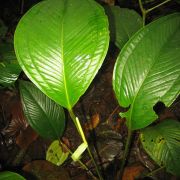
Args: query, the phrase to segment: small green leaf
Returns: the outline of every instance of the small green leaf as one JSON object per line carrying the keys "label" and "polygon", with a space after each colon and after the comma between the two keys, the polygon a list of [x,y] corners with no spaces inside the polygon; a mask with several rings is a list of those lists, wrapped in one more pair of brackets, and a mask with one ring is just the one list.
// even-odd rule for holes
{"label": "small green leaf", "polygon": [[15,49],[18,61],[19,61],[20,65],[26,74],[38,88],[44,92],[49,97],[62,106],[70,110],[76,103],[89,86],[102,64],[108,49],[109,41],[108,21],[106,16],[102,7],[93,0],[47,0],[39,3],[30,9],[23,17],[20,21],[16,29],[14,40],[15,40]]}
{"label": "small green leaf", "polygon": [[7,87],[13,84],[17,79],[21,71],[21,68],[18,63],[15,54],[13,44],[9,42],[3,42],[3,44],[0,44],[0,85]]}
{"label": "small green leaf", "polygon": [[180,92],[180,13],[176,13],[161,18],[151,23],[140,30],[129,40],[120,53],[117,59],[114,70],[113,77],[113,87],[119,104],[124,107],[130,107],[128,111],[124,113],[121,113],[121,116],[126,118],[128,127],[133,130],[143,128],[152,123],[157,117],[156,113],[154,112],[153,107],[159,101],[163,102],[166,106],[170,106],[179,94]]}
{"label": "small green leaf", "polygon": [[142,18],[141,17],[136,11],[125,8],[121,8],[117,6],[106,6],[105,9],[109,19],[110,29],[111,41],[115,42],[116,46],[121,49],[125,44],[131,37],[131,36],[141,28],[143,24]]}
{"label": "small green leaf", "polygon": [[25,178],[18,174],[13,172],[7,171],[3,171],[5,172],[0,172],[0,180],[25,180]]}
{"label": "small green leaf", "polygon": [[46,160],[58,166],[59,166],[64,163],[64,161],[68,158],[69,152],[67,151],[68,152],[64,152],[62,146],[61,146],[59,141],[57,140],[56,140],[52,142],[47,151],[46,156]]}
{"label": "small green leaf", "polygon": [[37,131],[37,133],[41,135],[42,137],[55,140],[55,139],[59,139],[62,134],[64,130],[65,124],[65,117],[63,108],[61,107],[45,95],[37,88],[31,83],[29,82],[24,81],[20,81],[20,92],[22,100],[24,112],[27,119],[32,128]]}
{"label": "small green leaf", "polygon": [[176,121],[172,120],[167,120],[153,127],[148,127],[141,131],[141,133],[140,138],[143,146],[146,151],[155,162],[160,166],[165,166],[168,172],[170,172],[176,175],[180,176],[180,123]]}

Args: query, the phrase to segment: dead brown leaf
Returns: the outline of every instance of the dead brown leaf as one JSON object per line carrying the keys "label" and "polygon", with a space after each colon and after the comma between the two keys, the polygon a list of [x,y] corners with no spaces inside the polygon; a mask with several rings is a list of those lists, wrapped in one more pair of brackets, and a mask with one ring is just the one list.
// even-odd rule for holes
{"label": "dead brown leaf", "polygon": [[23,149],[27,149],[31,143],[37,139],[38,135],[29,125],[25,130],[21,131],[21,133],[17,136],[16,140],[16,144],[21,148]]}
{"label": "dead brown leaf", "polygon": [[126,167],[123,174],[122,180],[135,180],[135,177],[136,179],[139,175],[143,174],[142,173],[145,169],[146,168],[141,165],[135,164],[136,165],[128,166]]}
{"label": "dead brown leaf", "polygon": [[123,129],[125,125],[125,118],[120,118],[116,119],[116,122],[115,123],[111,122],[109,122],[109,124],[112,128],[113,130],[117,131],[121,131],[121,129]]}
{"label": "dead brown leaf", "polygon": [[70,143],[68,139],[69,138],[63,137],[62,138],[62,142],[64,143],[61,144],[62,148],[62,151],[65,153],[69,151],[68,149],[70,149]]}
{"label": "dead brown leaf", "polygon": [[89,122],[85,123],[84,127],[86,131],[95,129],[98,125],[100,121],[100,117],[98,113],[96,114],[94,114],[91,118]]}
{"label": "dead brown leaf", "polygon": [[11,115],[11,121],[9,125],[6,129],[3,130],[4,133],[6,134],[6,133],[12,136],[15,136],[19,134],[19,133],[27,128],[28,124],[24,115],[20,99],[18,98],[14,98],[11,102],[9,110]]}
{"label": "dead brown leaf", "polygon": [[49,162],[44,160],[36,160],[24,166],[23,169],[25,172],[30,174],[36,178],[38,180],[70,180],[69,174],[68,173],[66,169],[61,167],[56,166]]}

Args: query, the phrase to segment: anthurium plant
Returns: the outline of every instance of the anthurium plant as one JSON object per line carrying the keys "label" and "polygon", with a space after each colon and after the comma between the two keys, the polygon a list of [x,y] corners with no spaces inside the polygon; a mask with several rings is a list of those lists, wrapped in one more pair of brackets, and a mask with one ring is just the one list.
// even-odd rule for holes
{"label": "anthurium plant", "polygon": [[[103,62],[108,48],[109,40],[108,20],[102,7],[92,0],[80,0],[76,1],[72,0],[68,1],[48,0],[39,3],[27,12],[20,21],[16,29],[14,40],[16,55],[20,65],[24,71],[34,84],[43,92],[53,100],[65,108],[67,108],[82,138],[84,144],[88,144],[79,125],[78,120],[74,114],[72,109],[80,97],[86,90],[97,73]],[[100,179],[101,177],[97,167],[96,168]],[[87,145],[88,151],[92,158],[88,145]],[[33,19],[37,19],[34,22]]]}
{"label": "anthurium plant", "polygon": [[152,107],[158,102],[162,102],[169,107],[179,94],[180,86],[180,81],[179,77],[180,73],[180,53],[179,49],[180,45],[180,32],[179,28],[180,24],[180,13],[175,13],[159,19],[151,23],[138,31],[127,43],[120,52],[115,65],[113,77],[113,87],[119,104],[124,107],[129,107],[128,111],[120,114],[121,117],[125,117],[127,121],[128,133],[128,138],[125,153],[129,150],[129,142],[132,136],[132,131],[146,127],[156,120],[157,116]]}
{"label": "anthurium plant", "polygon": [[[140,7],[142,11],[143,19],[135,11],[112,6],[105,9],[93,0],[70,0],[66,1],[54,0],[47,0],[41,2],[34,6],[22,17],[17,26],[14,37],[14,44],[16,56],[21,67],[24,72],[33,83],[20,81],[19,86],[25,114],[31,126],[43,137],[58,140],[63,134],[65,123],[65,118],[63,108],[67,109],[82,139],[82,143],[74,153],[70,151],[72,155],[73,160],[79,160],[81,154],[87,149],[95,168],[99,179],[103,179],[98,166],[94,159],[81,126],[80,120],[76,116],[73,111],[74,106],[85,92],[98,72],[106,56],[110,39],[109,32],[112,40],[120,50],[114,69],[112,82],[114,91],[120,107],[130,108],[125,112],[120,114],[121,117],[125,117],[128,130],[128,136],[120,171],[121,176],[127,157],[131,140],[134,130],[141,130],[140,137],[144,148],[152,158],[158,165],[166,167],[169,172],[179,175],[179,162],[177,157],[177,153],[180,149],[178,142],[179,140],[179,123],[169,120],[165,123],[160,124],[155,127],[146,127],[153,123],[157,117],[152,107],[159,101],[163,102],[166,106],[170,106],[179,94],[180,86],[180,13],[176,13],[165,16],[158,19],[145,26],[146,14],[159,7],[160,4],[148,10],[143,9],[143,3],[139,1]],[[63,161],[59,161],[48,155],[46,159],[52,159],[57,164],[61,164],[64,160],[65,155],[63,153]],[[164,144],[157,145],[160,134],[162,136]],[[172,155],[170,159],[164,156],[168,153]],[[57,140],[51,147],[58,146]],[[176,160],[176,168],[171,164]],[[154,149],[158,150],[158,155],[154,153]],[[167,135],[168,132],[173,132],[171,136]],[[150,132],[152,128],[154,132],[152,136]],[[170,140],[171,148],[167,145]],[[162,129],[167,127],[167,132]],[[150,139],[153,139],[153,146],[152,144]],[[62,152],[60,148],[58,151]]]}

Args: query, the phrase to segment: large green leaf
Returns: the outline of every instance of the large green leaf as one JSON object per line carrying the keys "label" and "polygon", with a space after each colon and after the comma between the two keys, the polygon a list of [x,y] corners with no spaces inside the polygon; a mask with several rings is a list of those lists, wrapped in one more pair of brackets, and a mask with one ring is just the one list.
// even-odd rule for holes
{"label": "large green leaf", "polygon": [[24,81],[20,81],[20,91],[25,115],[29,123],[32,127],[39,134],[43,137],[50,139],[59,139],[62,134],[64,130],[65,124],[65,117],[63,108],[58,105],[53,101],[45,95],[37,88],[31,83],[29,82]]}
{"label": "large green leaf", "polygon": [[164,102],[165,105],[168,106],[175,100],[178,95],[180,91],[180,13],[176,13],[161,18],[143,28],[134,35],[125,46],[120,53],[117,59],[114,70],[113,79],[113,87],[117,98],[120,105],[124,107],[130,107],[128,111],[120,115],[127,118],[127,124],[130,129],[137,129],[145,127],[153,122],[157,117],[157,116],[153,110],[153,106],[159,101]]}
{"label": "large green leaf", "polygon": [[0,180],[25,180],[25,178],[16,173],[8,171],[3,171],[5,172],[0,172]]}
{"label": "large green leaf", "polygon": [[165,166],[167,170],[167,171],[180,176],[180,123],[176,121],[172,120],[167,120],[153,127],[149,127],[142,130],[140,137],[144,148],[154,161],[160,166]]}
{"label": "large green leaf", "polygon": [[13,84],[17,79],[21,71],[21,68],[18,63],[16,58],[13,46],[14,45],[10,42],[3,42],[3,44],[0,40],[0,85],[7,87]]}
{"label": "large green leaf", "polygon": [[136,11],[125,8],[121,8],[117,6],[106,6],[105,9],[108,16],[109,20],[110,29],[111,41],[115,42],[116,46],[121,49],[134,33],[138,31],[142,26],[143,24],[141,16],[140,16]]}
{"label": "large green leaf", "polygon": [[98,70],[101,66],[107,51],[109,42],[108,21],[102,7],[101,7],[93,0],[70,0],[66,1],[60,0],[47,0],[41,2],[28,11],[18,24],[15,34],[15,51],[20,64],[26,74],[37,86],[40,89],[48,96],[61,105],[69,109],[71,109],[88,87],[95,76]]}

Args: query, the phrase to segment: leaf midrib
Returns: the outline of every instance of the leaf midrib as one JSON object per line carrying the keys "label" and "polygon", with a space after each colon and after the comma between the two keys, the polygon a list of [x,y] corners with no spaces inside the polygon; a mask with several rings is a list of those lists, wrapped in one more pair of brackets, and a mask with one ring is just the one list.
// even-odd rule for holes
{"label": "leaf midrib", "polygon": [[64,18],[66,10],[65,6],[67,6],[67,4],[68,0],[64,2],[64,4],[63,9],[64,7],[63,12],[62,22],[60,22],[60,24],[62,23],[60,30],[61,28],[61,38],[60,40],[61,52],[63,64],[63,78],[65,93],[65,95],[67,103],[67,109],[70,110],[72,109],[70,102],[70,100],[67,86],[66,79],[65,65],[64,58],[64,44],[63,46],[64,42]]}

